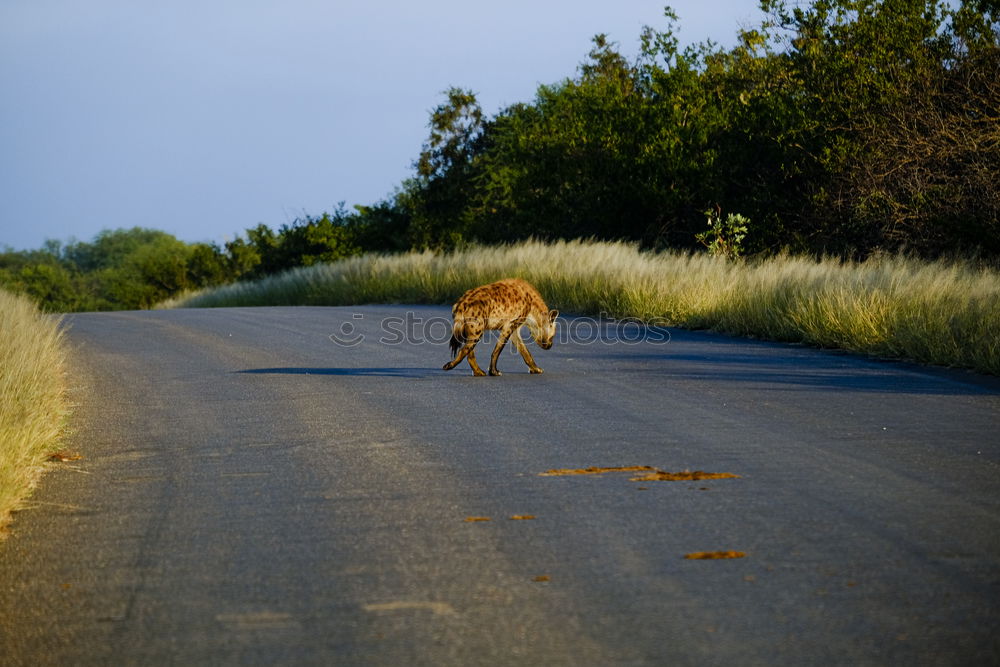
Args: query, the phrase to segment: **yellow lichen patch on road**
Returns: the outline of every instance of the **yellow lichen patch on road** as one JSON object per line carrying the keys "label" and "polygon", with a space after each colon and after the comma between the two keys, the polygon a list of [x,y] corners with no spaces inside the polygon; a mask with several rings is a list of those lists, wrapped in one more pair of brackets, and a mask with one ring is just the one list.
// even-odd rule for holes
{"label": "yellow lichen patch on road", "polygon": [[742,558],[746,556],[745,552],[730,550],[725,551],[697,552],[689,553],[685,555],[685,559],[705,560],[724,559]]}
{"label": "yellow lichen patch on road", "polygon": [[588,468],[578,469],[554,469],[538,474],[542,476],[590,475],[614,472],[631,472],[656,471],[656,467],[648,466],[600,467],[593,466]]}
{"label": "yellow lichen patch on road", "polygon": [[647,474],[631,478],[630,481],[694,481],[714,479],[738,478],[741,476],[731,473],[709,473],[702,471],[693,471],[671,472],[656,470]]}
{"label": "yellow lichen patch on road", "polygon": [[577,469],[554,469],[538,474],[543,476],[594,475],[619,472],[639,472],[644,474],[630,478],[630,481],[694,481],[714,479],[739,478],[741,476],[730,473],[711,473],[698,470],[694,471],[668,472],[652,466],[637,466],[601,467],[595,466]]}

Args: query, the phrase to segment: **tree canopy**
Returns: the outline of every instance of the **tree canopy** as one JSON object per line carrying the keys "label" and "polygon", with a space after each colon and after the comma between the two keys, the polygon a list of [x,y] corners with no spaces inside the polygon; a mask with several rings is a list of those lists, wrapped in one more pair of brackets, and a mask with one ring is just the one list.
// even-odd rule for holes
{"label": "tree canopy", "polygon": [[712,42],[679,46],[676,14],[667,7],[663,25],[642,30],[638,55],[630,60],[606,35],[598,35],[574,76],[538,88],[534,98],[485,115],[473,91],[452,86],[429,116],[429,135],[413,165],[415,174],[383,202],[304,217],[274,230],[262,223],[226,244],[186,244],[164,232],[142,229],[104,231],[91,242],[49,243],[39,251],[0,253],[0,285],[30,294],[51,310],[145,308],[182,290],[256,277],[358,254],[509,242],[527,238],[632,240],[647,248],[707,249],[729,256],[785,252],[852,257],[902,251],[926,257],[970,253],[993,263],[1000,259],[1000,4],[994,0],[813,0],[807,4],[762,0],[760,22],[739,32],[736,46],[725,50]]}

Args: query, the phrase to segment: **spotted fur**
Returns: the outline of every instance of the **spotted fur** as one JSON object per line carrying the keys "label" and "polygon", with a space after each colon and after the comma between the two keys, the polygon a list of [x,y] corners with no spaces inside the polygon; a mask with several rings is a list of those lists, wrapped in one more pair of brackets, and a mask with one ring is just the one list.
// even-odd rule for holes
{"label": "spotted fur", "polygon": [[453,306],[453,333],[450,343],[453,360],[444,365],[444,370],[452,370],[466,357],[476,377],[486,375],[476,362],[474,349],[486,330],[499,330],[500,337],[492,354],[489,369],[489,375],[500,376],[501,372],[497,368],[497,362],[503,348],[511,338],[532,373],[542,373],[521,338],[520,327],[527,326],[531,336],[542,349],[550,349],[554,338],[558,311],[548,309],[540,294],[532,285],[521,279],[506,279],[467,291]]}

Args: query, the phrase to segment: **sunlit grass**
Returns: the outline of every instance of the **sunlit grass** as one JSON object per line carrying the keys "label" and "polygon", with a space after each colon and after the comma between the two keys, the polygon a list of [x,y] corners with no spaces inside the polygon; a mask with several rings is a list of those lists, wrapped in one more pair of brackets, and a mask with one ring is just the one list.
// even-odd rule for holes
{"label": "sunlit grass", "polygon": [[47,456],[56,450],[64,428],[67,411],[64,389],[64,367],[65,355],[59,319],[41,313],[29,299],[0,290],[0,530],[9,522],[11,511],[15,510],[35,485]]}
{"label": "sunlit grass", "polygon": [[856,352],[1000,374],[1000,273],[958,261],[929,262],[901,257],[879,257],[862,263],[783,256],[737,263],[704,254],[642,252],[632,244],[583,241],[548,243],[529,241],[510,246],[474,248],[450,254],[412,253],[394,256],[368,255],[331,264],[297,269],[256,282],[242,283],[188,295],[165,305],[188,307],[279,305],[350,305],[366,303],[451,303],[467,288],[505,277],[523,277],[536,285],[550,305],[569,313],[637,318],[649,322],[844,349]]}

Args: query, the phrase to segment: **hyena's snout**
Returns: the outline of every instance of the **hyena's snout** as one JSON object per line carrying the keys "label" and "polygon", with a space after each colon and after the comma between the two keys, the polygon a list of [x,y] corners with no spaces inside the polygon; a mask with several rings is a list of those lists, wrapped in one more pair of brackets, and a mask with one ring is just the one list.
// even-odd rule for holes
{"label": "hyena's snout", "polygon": [[536,343],[544,350],[548,350],[552,347],[556,334],[556,319],[558,316],[558,311],[552,310],[549,314],[547,326],[539,327],[538,331],[533,333]]}

